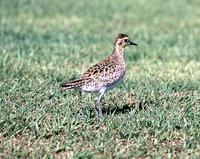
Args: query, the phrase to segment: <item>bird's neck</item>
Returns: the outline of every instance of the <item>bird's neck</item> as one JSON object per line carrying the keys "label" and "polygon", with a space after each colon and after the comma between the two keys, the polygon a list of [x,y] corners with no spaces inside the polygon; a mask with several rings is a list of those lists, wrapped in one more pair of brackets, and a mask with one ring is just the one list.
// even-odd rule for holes
{"label": "bird's neck", "polygon": [[118,60],[124,60],[124,50],[126,50],[122,47],[117,45],[117,47],[116,45],[113,51],[113,54],[118,58],[120,59]]}

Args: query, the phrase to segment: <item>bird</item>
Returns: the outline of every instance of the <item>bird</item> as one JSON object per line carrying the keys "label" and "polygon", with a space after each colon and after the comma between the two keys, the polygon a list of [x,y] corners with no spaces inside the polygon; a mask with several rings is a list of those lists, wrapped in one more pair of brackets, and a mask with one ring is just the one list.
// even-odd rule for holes
{"label": "bird", "polygon": [[123,33],[119,33],[117,37],[114,42],[114,48],[111,55],[106,58],[105,59],[89,68],[85,73],[80,76],[80,78],[64,83],[60,84],[60,88],[65,89],[78,89],[82,92],[99,92],[100,94],[97,101],[98,103],[98,114],[101,119],[103,117],[102,108],[102,96],[109,90],[117,86],[124,78],[126,70],[125,57],[125,47],[128,46],[132,45],[137,46],[137,44],[131,41],[129,36]]}

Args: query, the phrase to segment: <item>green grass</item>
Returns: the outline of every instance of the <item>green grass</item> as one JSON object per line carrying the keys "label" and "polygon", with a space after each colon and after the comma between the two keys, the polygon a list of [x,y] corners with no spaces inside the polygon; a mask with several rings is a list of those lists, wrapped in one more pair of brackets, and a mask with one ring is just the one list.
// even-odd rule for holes
{"label": "green grass", "polygon": [[[111,158],[184,158],[189,157],[200,158],[200,42],[200,13],[200,0],[171,0],[167,1],[155,0],[150,1],[144,0],[137,1],[105,0],[85,0],[81,1],[75,0],[0,0],[0,158]],[[103,98],[105,119],[101,122],[97,116],[97,95],[84,93],[80,99],[78,91],[74,90],[61,92],[58,87],[60,83],[79,77],[86,69],[110,54],[113,48],[113,40],[119,32],[126,33],[140,46],[126,48],[127,73],[124,82],[118,87],[107,93]]]}

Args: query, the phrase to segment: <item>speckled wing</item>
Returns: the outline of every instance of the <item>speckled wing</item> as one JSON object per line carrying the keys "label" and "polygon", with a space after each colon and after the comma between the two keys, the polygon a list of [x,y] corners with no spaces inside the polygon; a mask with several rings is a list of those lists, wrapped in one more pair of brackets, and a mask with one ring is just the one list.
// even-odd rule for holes
{"label": "speckled wing", "polygon": [[79,78],[81,79],[77,79],[66,83],[60,84],[60,88],[68,89],[79,88],[86,84],[87,82],[88,84],[91,80],[91,78]]}
{"label": "speckled wing", "polygon": [[87,88],[91,87],[91,89],[99,89],[101,87],[111,85],[114,83],[124,75],[124,67],[120,66],[115,63],[110,62],[110,63],[103,61],[104,62],[95,65],[88,69],[87,72],[82,75],[81,78],[86,78],[86,79],[90,78],[91,80],[86,84]]}

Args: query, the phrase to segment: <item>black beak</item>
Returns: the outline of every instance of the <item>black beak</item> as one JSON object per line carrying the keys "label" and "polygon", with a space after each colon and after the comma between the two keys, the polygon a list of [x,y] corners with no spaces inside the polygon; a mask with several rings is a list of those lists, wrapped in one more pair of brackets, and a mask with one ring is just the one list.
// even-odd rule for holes
{"label": "black beak", "polygon": [[137,46],[137,44],[133,42],[131,42],[130,40],[129,45],[133,45]]}

